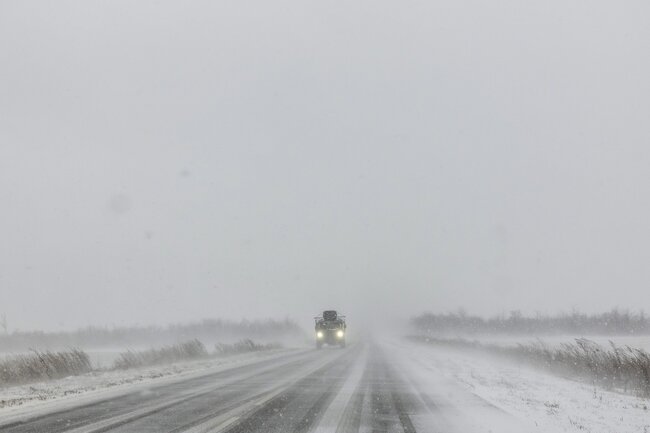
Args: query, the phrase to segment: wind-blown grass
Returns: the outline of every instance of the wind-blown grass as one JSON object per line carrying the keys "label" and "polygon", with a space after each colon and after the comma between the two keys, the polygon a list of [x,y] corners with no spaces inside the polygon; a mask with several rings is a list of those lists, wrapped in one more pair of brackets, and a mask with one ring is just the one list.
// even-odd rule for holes
{"label": "wind-blown grass", "polygon": [[[63,352],[48,352],[32,351],[27,354],[16,355],[0,358],[0,386],[13,385],[54,379],[87,373],[93,371],[89,356],[83,351],[76,349]],[[166,346],[139,351],[133,350],[122,352],[114,362],[112,368],[121,370],[125,369],[166,364],[183,361],[269,350],[281,348],[280,344],[275,343],[263,344],[257,343],[250,339],[244,339],[232,344],[216,344],[214,352],[210,353],[202,342],[197,339]]]}
{"label": "wind-blown grass", "polygon": [[219,343],[215,344],[216,355],[223,356],[243,353],[278,349],[282,347],[280,344],[276,343],[260,344],[248,339],[243,339],[235,343],[229,344]]}
{"label": "wind-blown grass", "polygon": [[45,351],[47,352],[33,351],[27,354],[15,355],[9,356],[0,360],[0,385],[9,385],[61,378],[74,375],[78,375],[90,372],[92,368],[89,356],[83,351],[77,349],[73,349],[68,351],[56,352]]}
{"label": "wind-blown grass", "polygon": [[113,369],[123,369],[172,363],[180,361],[208,358],[212,356],[223,356],[276,349],[280,348],[281,344],[275,343],[263,344],[257,343],[250,339],[243,339],[231,344],[216,343],[214,353],[209,353],[203,343],[197,339],[193,339],[185,342],[167,346],[138,351],[131,350],[121,353],[118,358],[114,361]]}
{"label": "wind-blown grass", "polygon": [[628,347],[619,347],[610,341],[610,348],[606,348],[586,339],[576,339],[574,343],[565,343],[557,347],[549,347],[540,341],[536,343],[520,344],[513,346],[502,346],[461,339],[447,339],[419,336],[410,338],[416,341],[443,346],[481,351],[527,363],[534,366],[541,367],[557,374],[588,381],[608,389],[614,389],[639,395],[650,398],[650,354],[642,349]]}
{"label": "wind-blown grass", "polygon": [[122,369],[171,363],[186,360],[205,358],[209,357],[209,354],[202,342],[196,339],[185,342],[146,350],[136,351],[131,350],[121,353],[114,362],[113,369]]}

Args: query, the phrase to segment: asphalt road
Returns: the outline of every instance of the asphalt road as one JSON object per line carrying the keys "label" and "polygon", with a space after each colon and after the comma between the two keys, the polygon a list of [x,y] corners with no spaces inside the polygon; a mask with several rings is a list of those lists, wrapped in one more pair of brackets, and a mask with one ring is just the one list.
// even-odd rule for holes
{"label": "asphalt road", "polygon": [[304,351],[175,382],[150,386],[144,391],[140,389],[119,395],[13,421],[0,426],[0,431],[20,433],[93,432],[216,432],[239,433],[266,432],[413,432],[417,431],[448,432],[457,430],[444,423],[443,407],[395,366],[387,349],[373,343],[352,345],[345,349],[333,348]]}

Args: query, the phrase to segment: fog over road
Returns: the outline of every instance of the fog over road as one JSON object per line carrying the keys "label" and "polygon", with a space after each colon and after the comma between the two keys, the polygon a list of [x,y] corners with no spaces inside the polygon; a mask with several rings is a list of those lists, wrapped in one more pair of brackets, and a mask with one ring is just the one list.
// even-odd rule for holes
{"label": "fog over road", "polygon": [[472,394],[454,387],[439,377],[439,385],[431,386],[431,371],[426,384],[415,375],[417,359],[409,359],[409,351],[401,350],[399,343],[383,343],[366,341],[350,345],[347,349],[327,347],[322,350],[308,349],[288,352],[278,357],[264,358],[249,364],[146,387],[134,387],[120,394],[102,398],[71,400],[46,412],[42,410],[0,421],[0,431],[21,433],[54,432],[230,432],[450,432],[491,431],[522,431],[519,421]]}

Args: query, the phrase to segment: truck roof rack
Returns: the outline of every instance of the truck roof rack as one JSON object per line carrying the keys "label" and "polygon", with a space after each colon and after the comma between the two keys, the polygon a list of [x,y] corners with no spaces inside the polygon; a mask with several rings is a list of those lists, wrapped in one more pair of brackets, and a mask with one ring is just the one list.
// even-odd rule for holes
{"label": "truck roof rack", "polygon": [[[336,320],[345,320],[346,318],[346,316],[344,315],[338,315]],[[324,320],[323,316],[315,316],[314,319],[315,321]]]}

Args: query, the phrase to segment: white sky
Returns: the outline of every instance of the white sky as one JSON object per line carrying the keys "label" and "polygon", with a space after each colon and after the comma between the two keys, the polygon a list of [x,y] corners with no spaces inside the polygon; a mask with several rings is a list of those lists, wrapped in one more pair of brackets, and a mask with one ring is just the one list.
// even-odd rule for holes
{"label": "white sky", "polygon": [[13,329],[56,329],[92,324],[162,323],[209,317],[289,316],[302,321],[331,306],[358,318],[393,310],[399,315],[464,308],[471,312],[601,310],[617,307],[650,310],[650,5],[649,1],[506,1],[458,0],[313,2],[309,1],[0,1],[0,305]]}

